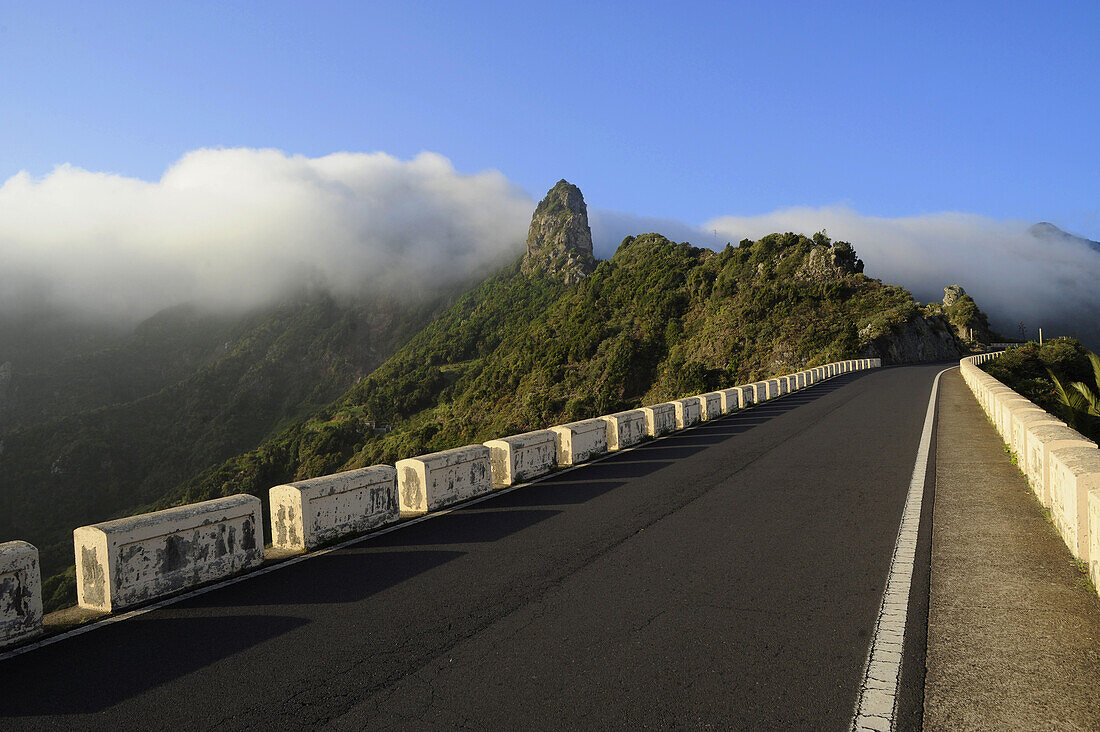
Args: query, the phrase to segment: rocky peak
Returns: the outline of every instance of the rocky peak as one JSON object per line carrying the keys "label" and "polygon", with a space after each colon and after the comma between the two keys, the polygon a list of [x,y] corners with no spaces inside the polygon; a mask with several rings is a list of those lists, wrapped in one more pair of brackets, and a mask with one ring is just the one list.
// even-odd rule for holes
{"label": "rocky peak", "polygon": [[945,307],[949,307],[956,303],[959,298],[966,295],[964,288],[959,285],[951,285],[944,288],[945,294],[943,300],[943,304]]}
{"label": "rocky peak", "polygon": [[578,282],[595,270],[596,262],[593,253],[591,232],[588,221],[586,205],[580,190],[563,179],[554,186],[536,208],[531,221],[527,241],[527,251],[522,264],[523,271],[529,273],[543,273],[562,280],[567,284]]}

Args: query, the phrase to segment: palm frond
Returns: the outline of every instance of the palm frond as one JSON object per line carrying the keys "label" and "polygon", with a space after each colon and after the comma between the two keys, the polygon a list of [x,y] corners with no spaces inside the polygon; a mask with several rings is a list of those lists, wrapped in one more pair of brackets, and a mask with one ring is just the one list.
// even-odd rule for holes
{"label": "palm frond", "polygon": [[1085,403],[1085,407],[1084,411],[1094,416],[1100,416],[1100,398],[1087,384],[1080,382],[1073,382],[1070,386],[1080,394]]}
{"label": "palm frond", "polygon": [[1078,430],[1083,425],[1084,417],[1089,411],[1089,403],[1085,396],[1075,389],[1067,389],[1053,372],[1047,369],[1049,375],[1054,384],[1060,399],[1068,408],[1068,420],[1071,426]]}

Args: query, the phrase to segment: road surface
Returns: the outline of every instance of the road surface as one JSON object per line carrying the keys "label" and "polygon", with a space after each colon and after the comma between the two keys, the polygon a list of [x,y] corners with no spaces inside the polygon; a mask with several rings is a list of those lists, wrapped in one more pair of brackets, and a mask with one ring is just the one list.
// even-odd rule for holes
{"label": "road surface", "polygon": [[[924,365],[857,372],[485,501],[0,662],[0,724],[6,729],[267,729],[307,725],[351,729],[511,728],[522,729],[676,727],[845,729],[850,725],[914,463],[933,379],[945,365]],[[919,727],[922,700],[931,479],[926,487],[898,709],[900,728]]]}

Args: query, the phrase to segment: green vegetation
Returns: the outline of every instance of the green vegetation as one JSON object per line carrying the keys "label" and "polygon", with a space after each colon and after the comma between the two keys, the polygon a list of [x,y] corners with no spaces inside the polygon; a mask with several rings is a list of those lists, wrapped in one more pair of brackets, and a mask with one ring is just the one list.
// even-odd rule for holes
{"label": "green vegetation", "polygon": [[[78,393],[63,403],[61,399],[48,403],[52,409],[77,409],[73,413],[0,434],[0,541],[16,538],[28,540],[39,549],[48,609],[72,602],[74,582],[71,572],[57,576],[73,563],[72,531],[75,527],[148,510],[173,489],[236,454],[251,449],[326,405],[365,375],[430,318],[432,307],[370,297],[354,305],[341,304],[326,295],[312,295],[236,318],[231,328],[221,319],[211,324],[198,319],[192,328],[181,328],[179,341],[158,337],[145,347],[130,343],[111,351],[77,358],[37,377],[36,389]],[[163,315],[140,327],[132,340],[148,339],[162,330]],[[95,397],[104,402],[112,394],[135,399],[97,406],[92,400],[97,387],[116,383],[114,390]],[[138,387],[127,387],[124,380],[138,372],[150,374]],[[184,363],[167,367],[163,350]],[[206,335],[194,334],[209,325]],[[156,380],[169,382],[156,389]]]}
{"label": "green vegetation", "polygon": [[[1100,392],[1100,358],[1088,351],[1079,341],[1068,337],[1045,342],[1041,347],[1036,342],[1030,342],[982,365],[982,368],[1010,388],[1066,422],[1091,439],[1100,441],[1100,411],[1095,411],[1097,405],[1096,394]],[[1087,382],[1096,383],[1095,393]]]}
{"label": "green vegetation", "polygon": [[1050,375],[1060,399],[1072,417],[1072,424],[1080,430],[1093,435],[1094,440],[1100,426],[1097,419],[1100,415],[1100,356],[1089,352],[1088,357],[1093,370],[1091,384],[1080,381],[1074,381],[1067,386],[1051,371]]}
{"label": "green vegetation", "polygon": [[[518,261],[472,290],[339,400],[308,419],[296,423],[255,450],[237,456],[170,495],[162,505],[246,492],[265,498],[271,485],[339,470],[380,463],[674,398],[856,355],[868,343],[857,336],[858,327],[885,312],[915,314],[920,310],[907,291],[882,284],[859,273],[841,273],[826,282],[807,279],[799,275],[812,250],[829,246],[795,234],[772,235],[750,245],[713,252],[648,234],[625,239],[614,256],[574,288],[521,272]],[[393,429],[380,434],[382,423]]]}
{"label": "green vegetation", "polygon": [[518,259],[429,318],[430,308],[403,309],[379,300],[347,308],[324,297],[288,306],[242,330],[225,354],[206,363],[189,378],[135,401],[68,417],[45,427],[7,433],[0,467],[9,482],[0,488],[0,536],[24,537],[41,548],[49,610],[74,601],[70,531],[76,526],[125,514],[245,492],[267,501],[268,488],[280,483],[421,454],[684,396],[860,355],[881,355],[880,346],[927,315],[907,291],[867,277],[851,245],[832,241],[822,232],[811,238],[791,233],[775,234],[717,252],[675,243],[653,233],[625,239],[613,257],[576,285],[564,285],[553,277],[524,273]]}

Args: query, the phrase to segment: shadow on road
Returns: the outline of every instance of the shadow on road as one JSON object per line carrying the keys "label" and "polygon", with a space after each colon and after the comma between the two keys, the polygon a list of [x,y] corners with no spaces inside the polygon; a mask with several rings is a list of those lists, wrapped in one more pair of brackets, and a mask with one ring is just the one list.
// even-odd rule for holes
{"label": "shadow on road", "polygon": [[504,507],[494,501],[479,504],[430,521],[377,537],[364,545],[370,547],[407,547],[429,545],[448,545],[493,542],[520,531],[561,513],[557,510],[520,508],[499,510]]}
{"label": "shadow on road", "polygon": [[240,583],[183,601],[174,607],[193,608],[270,606],[308,604],[329,604],[358,602],[404,581],[462,556],[466,552],[433,550],[375,551],[373,544],[353,546]]}
{"label": "shadow on road", "polygon": [[[303,618],[266,615],[172,618],[150,614],[51,646],[0,665],[0,687],[4,690],[0,716],[58,715],[96,712],[202,669],[217,661],[290,632],[308,622]],[[103,636],[110,633],[126,635],[125,642],[105,643]],[[195,704],[204,703],[196,697]]]}
{"label": "shadow on road", "polygon": [[507,508],[529,506],[560,505],[577,505],[602,495],[625,484],[625,480],[612,481],[604,480],[585,480],[568,482],[538,483],[501,496],[491,503],[496,507]]}

